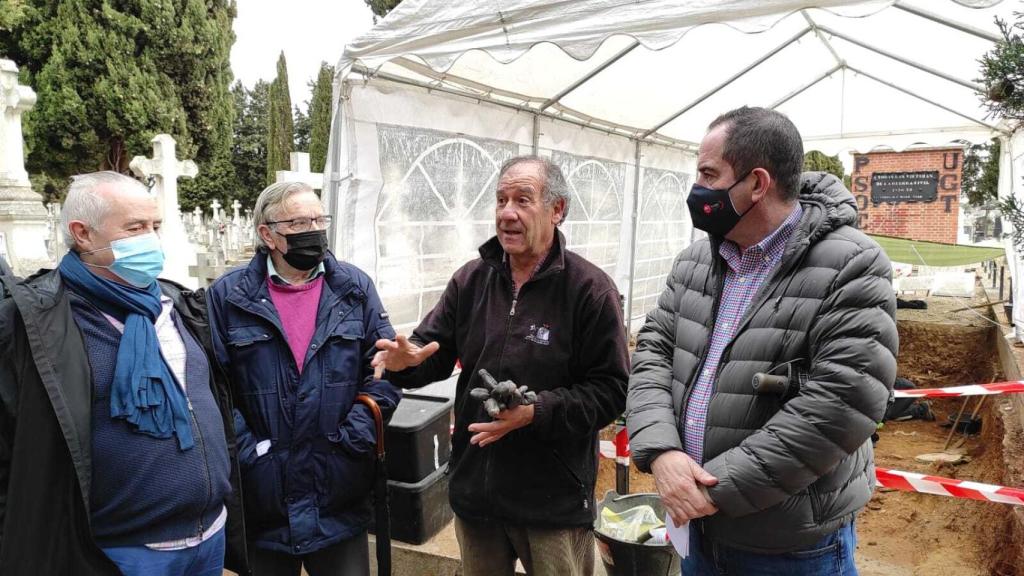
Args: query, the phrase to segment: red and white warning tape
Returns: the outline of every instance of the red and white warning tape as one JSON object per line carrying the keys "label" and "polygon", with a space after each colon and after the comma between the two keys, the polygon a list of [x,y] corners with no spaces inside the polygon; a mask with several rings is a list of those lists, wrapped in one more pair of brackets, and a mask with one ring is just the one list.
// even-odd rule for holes
{"label": "red and white warning tape", "polygon": [[[875,467],[876,479],[881,486],[904,491],[923,493],[965,499],[970,499],[1024,506],[1024,489],[1000,486],[894,470],[880,467]],[[622,428],[616,436],[614,441],[605,440],[600,442],[600,455],[605,458],[615,459],[618,463],[628,465],[630,452],[626,430]]]}
{"label": "red and white warning tape", "polygon": [[876,478],[881,486],[899,490],[959,498],[996,502],[1020,506],[1024,506],[1024,489],[1004,487],[1000,486],[893,470],[876,467]]}
{"label": "red and white warning tape", "polygon": [[613,441],[604,440],[600,442],[600,455],[605,458],[614,459],[620,464],[627,465],[630,463],[630,454],[627,429],[622,428],[616,435]]}
{"label": "red and white warning tape", "polygon": [[897,398],[918,398],[925,397],[930,398],[953,397],[1015,393],[1024,393],[1024,381],[1010,381],[987,384],[975,384],[943,388],[895,390],[893,395]]}

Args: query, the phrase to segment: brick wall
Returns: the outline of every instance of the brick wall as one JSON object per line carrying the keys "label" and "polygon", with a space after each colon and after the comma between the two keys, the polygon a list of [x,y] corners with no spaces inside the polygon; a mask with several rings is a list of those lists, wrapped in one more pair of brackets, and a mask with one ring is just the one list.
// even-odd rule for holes
{"label": "brick wall", "polygon": [[[861,229],[867,233],[921,240],[951,243],[956,243],[963,158],[963,150],[960,146],[941,149],[916,150],[901,152],[875,152],[863,154],[854,154],[854,171],[852,175],[852,191],[857,202]],[[872,202],[872,175],[876,173],[915,172],[927,172],[938,171],[938,184],[937,197],[930,201]]]}

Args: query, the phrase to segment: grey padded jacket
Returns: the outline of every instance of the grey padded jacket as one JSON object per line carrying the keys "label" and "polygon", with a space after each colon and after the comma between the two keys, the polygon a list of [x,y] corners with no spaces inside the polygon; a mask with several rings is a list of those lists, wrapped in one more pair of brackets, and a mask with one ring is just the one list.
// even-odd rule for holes
{"label": "grey padded jacket", "polygon": [[[714,542],[750,551],[780,553],[806,548],[850,521],[869,499],[875,483],[871,435],[883,416],[896,373],[898,340],[890,262],[877,243],[855,228],[857,214],[853,197],[836,177],[823,173],[804,173],[801,183],[802,218],[787,243],[780,265],[759,291],[722,356],[709,405],[704,440],[705,469],[719,480],[708,492],[720,512],[701,521],[703,533]],[[665,289],[638,335],[627,399],[627,419],[632,457],[641,471],[649,471],[652,460],[667,450],[682,450],[679,421],[708,349],[726,268],[715,241],[705,239],[691,245],[677,257]],[[791,361],[806,372],[806,382],[789,399],[753,394],[752,376]]]}

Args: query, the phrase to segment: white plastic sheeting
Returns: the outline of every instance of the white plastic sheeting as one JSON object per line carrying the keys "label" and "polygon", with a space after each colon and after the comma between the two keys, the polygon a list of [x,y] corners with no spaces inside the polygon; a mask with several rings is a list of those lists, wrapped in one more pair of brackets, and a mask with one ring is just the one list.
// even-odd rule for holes
{"label": "white plastic sheeting", "polygon": [[334,126],[329,156],[327,200],[340,223],[335,232],[335,252],[373,274],[397,328],[408,330],[432,307],[454,269],[474,256],[476,247],[494,233],[493,192],[499,165],[513,155],[536,152],[549,157],[564,169],[572,192],[568,221],[562,226],[571,247],[610,273],[626,296],[633,326],[654,305],[674,256],[694,238],[684,201],[694,177],[695,149],[708,123],[718,114],[741,105],[773,106],[791,117],[805,138],[805,148],[832,154],[886,146],[899,150],[918,144],[940,145],[955,141],[982,142],[1010,131],[986,114],[977,93],[978,58],[990,49],[998,33],[993,17],[1011,18],[1019,2],[994,0],[868,1],[830,0],[481,0],[473,2],[406,0],[378,26],[344,50],[336,76]]}

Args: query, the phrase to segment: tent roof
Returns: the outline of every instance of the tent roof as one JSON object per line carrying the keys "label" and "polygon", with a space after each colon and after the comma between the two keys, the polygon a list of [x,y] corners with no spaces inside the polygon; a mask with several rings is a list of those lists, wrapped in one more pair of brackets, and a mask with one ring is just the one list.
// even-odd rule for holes
{"label": "tent roof", "polygon": [[977,92],[978,60],[1000,36],[993,18],[1012,19],[1016,3],[995,0],[480,0],[471,3],[442,0],[405,0],[380,24],[346,48],[338,66],[338,80],[372,76],[485,100],[626,136],[686,148],[699,142],[708,123],[719,113],[744,104],[774,107],[790,116],[803,134],[806,148],[833,154],[843,150],[867,151],[881,144],[899,150],[915,144],[939,145],[955,141],[982,142],[1008,128],[987,116]]}

